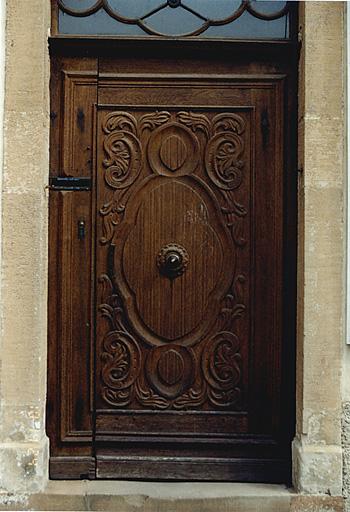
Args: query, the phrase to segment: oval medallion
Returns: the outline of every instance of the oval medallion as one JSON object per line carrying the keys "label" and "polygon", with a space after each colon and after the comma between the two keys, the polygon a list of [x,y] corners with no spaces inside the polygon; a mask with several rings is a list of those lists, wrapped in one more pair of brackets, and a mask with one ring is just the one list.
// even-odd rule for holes
{"label": "oval medallion", "polygon": [[174,171],[178,170],[184,163],[186,159],[187,155],[187,150],[185,145],[183,141],[179,136],[175,135],[171,135],[162,142],[160,149],[160,156],[163,163],[169,170]]}
{"label": "oval medallion", "polygon": [[192,173],[197,167],[199,160],[199,144],[195,135],[186,127],[178,123],[173,122],[160,127],[153,132],[149,141],[147,153],[149,164],[153,171],[158,174],[168,176],[183,176]]}
{"label": "oval medallion", "polygon": [[169,345],[153,348],[149,353],[147,358],[145,367],[147,379],[152,387],[162,396],[173,399],[185,392],[193,383],[195,371],[195,362],[192,350],[185,347],[174,344]]}
{"label": "oval medallion", "polygon": [[[160,178],[157,185],[151,182],[139,205],[132,206],[137,213],[135,221],[130,221],[130,230],[125,241],[123,249],[116,247],[116,276],[119,288],[123,291],[123,277],[132,291],[131,301],[126,304],[134,303],[137,314],[136,318],[129,310],[134,326],[138,325],[137,320],[140,319],[144,328],[148,328],[151,332],[146,334],[143,330],[139,333],[145,340],[159,345],[170,342],[181,344],[194,344],[198,338],[190,335],[195,329],[204,330],[206,322],[212,322],[209,311],[211,307],[218,307],[214,290],[221,296],[226,292],[226,287],[231,278],[229,272],[223,273],[225,259],[230,260],[226,267],[233,271],[234,255],[230,253],[229,239],[225,244],[226,232],[217,218],[213,203],[195,183],[188,183]],[[165,271],[167,255],[174,253],[182,258],[183,265],[178,275],[170,277]],[[227,246],[227,252],[223,252],[223,246]],[[123,253],[119,257],[119,249]]]}
{"label": "oval medallion", "polygon": [[157,367],[159,376],[162,381],[167,385],[171,386],[179,382],[183,376],[184,370],[184,362],[182,357],[176,350],[170,349],[163,353],[159,359]]}

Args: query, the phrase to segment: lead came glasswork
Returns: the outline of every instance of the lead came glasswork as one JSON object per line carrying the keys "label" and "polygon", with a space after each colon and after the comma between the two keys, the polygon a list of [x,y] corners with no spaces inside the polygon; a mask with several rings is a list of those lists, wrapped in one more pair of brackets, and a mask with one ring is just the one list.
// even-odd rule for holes
{"label": "lead came glasswork", "polygon": [[291,2],[259,0],[128,0],[57,0],[59,9],[59,33],[75,35],[94,35],[129,36],[138,37],[148,35],[154,36],[181,37],[199,36],[207,38],[253,39],[288,39],[290,33],[289,26],[290,6]]}

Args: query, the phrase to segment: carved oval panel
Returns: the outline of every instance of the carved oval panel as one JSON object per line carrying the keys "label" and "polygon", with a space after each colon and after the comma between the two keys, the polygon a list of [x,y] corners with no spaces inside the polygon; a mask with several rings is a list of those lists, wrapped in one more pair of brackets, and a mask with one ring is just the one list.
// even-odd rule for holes
{"label": "carved oval panel", "polygon": [[[195,180],[186,177],[172,180],[159,177],[154,179],[129,201],[125,217],[124,241],[120,240],[115,253],[115,277],[119,289],[123,296],[128,315],[133,325],[145,341],[153,345],[161,345],[173,342],[183,345],[192,345],[200,340],[215,319],[220,309],[220,302],[225,295],[233,277],[234,269],[234,254],[232,240],[213,196]],[[185,272],[173,279],[158,271],[158,263],[160,250],[170,244],[185,247],[188,254],[188,261]]]}
{"label": "carved oval panel", "polygon": [[192,385],[194,378],[195,370],[194,372],[195,362],[194,357],[190,349],[174,344],[169,344],[171,345],[153,348],[150,352],[147,358],[146,365],[146,376],[152,387],[160,394],[168,398],[175,398],[181,394]]}
{"label": "carved oval panel", "polygon": [[178,135],[172,135],[162,141],[160,149],[160,157],[162,162],[169,170],[174,171],[178,170],[184,163],[186,159],[187,155],[187,150],[184,142]]}
{"label": "carved oval panel", "polygon": [[157,368],[160,379],[167,385],[173,385],[179,382],[183,376],[184,370],[184,363],[183,359],[179,353],[173,349],[169,349],[162,354],[158,362]]}
{"label": "carved oval panel", "polygon": [[192,173],[198,165],[199,159],[199,146],[196,136],[186,127],[178,123],[170,123],[160,127],[154,131],[149,141],[147,154],[149,163],[152,169],[155,173],[167,176],[181,176]]}

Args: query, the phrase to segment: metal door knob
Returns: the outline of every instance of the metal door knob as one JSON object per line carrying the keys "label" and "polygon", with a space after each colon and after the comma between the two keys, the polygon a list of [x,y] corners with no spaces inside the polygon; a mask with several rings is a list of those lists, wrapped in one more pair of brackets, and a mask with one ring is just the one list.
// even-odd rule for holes
{"label": "metal door knob", "polygon": [[175,270],[181,268],[182,262],[182,258],[181,254],[175,252],[171,252],[166,256],[165,267],[169,269],[170,270]]}
{"label": "metal door knob", "polygon": [[160,252],[157,257],[157,265],[161,274],[171,279],[179,276],[183,274],[185,270],[188,263],[188,255],[186,250],[181,246],[177,244],[168,244],[162,248]]}

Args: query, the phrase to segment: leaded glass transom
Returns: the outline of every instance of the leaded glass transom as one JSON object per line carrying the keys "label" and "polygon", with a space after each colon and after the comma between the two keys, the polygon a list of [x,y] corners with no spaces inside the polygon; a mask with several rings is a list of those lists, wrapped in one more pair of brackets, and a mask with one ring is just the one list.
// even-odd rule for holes
{"label": "leaded glass transom", "polygon": [[291,2],[260,0],[58,0],[58,30],[60,34],[81,35],[100,35],[141,37],[145,35],[167,37],[188,37],[199,36],[207,38],[248,39],[288,39],[290,35],[290,12]]}

